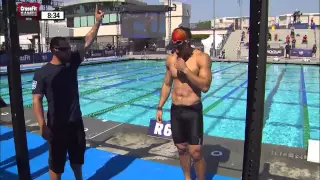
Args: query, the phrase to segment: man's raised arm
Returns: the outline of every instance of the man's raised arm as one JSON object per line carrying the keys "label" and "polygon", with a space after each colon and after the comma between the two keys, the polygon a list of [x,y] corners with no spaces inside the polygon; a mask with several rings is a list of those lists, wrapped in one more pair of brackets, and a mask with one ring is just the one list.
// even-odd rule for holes
{"label": "man's raised arm", "polygon": [[96,39],[101,22],[104,15],[104,14],[105,13],[98,9],[98,5],[96,5],[95,12],[95,23],[91,29],[86,35],[84,39],[85,42],[84,43],[83,49],[81,49],[79,50],[82,60],[83,60],[86,53],[91,46],[95,39]]}

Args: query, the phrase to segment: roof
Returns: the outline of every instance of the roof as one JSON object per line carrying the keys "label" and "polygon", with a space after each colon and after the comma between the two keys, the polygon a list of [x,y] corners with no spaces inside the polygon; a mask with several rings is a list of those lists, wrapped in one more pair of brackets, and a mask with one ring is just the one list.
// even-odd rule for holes
{"label": "roof", "polygon": [[146,5],[148,4],[143,1],[145,0],[97,0],[99,1],[95,0],[73,0],[69,2],[64,2],[64,7],[76,5],[87,3],[93,3],[110,2],[124,2],[132,4],[141,5]]}

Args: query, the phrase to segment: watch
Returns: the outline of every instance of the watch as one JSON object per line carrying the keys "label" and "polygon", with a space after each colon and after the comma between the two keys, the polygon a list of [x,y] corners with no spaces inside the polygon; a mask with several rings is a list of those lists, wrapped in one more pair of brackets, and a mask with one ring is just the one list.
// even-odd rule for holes
{"label": "watch", "polygon": [[159,107],[158,105],[157,110],[162,110],[162,107]]}

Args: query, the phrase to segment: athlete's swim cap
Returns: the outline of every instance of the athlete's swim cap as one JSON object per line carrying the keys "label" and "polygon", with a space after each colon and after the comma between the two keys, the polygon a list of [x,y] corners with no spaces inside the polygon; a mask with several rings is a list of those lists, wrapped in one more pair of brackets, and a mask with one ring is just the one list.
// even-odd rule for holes
{"label": "athlete's swim cap", "polygon": [[188,36],[186,32],[182,29],[180,28],[176,28],[172,33],[172,40],[173,42],[177,41],[181,41],[188,40]]}

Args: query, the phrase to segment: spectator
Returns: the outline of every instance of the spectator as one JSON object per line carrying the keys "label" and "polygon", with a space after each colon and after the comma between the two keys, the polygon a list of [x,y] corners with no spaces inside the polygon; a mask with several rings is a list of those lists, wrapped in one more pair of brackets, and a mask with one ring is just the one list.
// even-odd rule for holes
{"label": "spectator", "polygon": [[[290,55],[291,47],[289,43],[287,43],[285,47],[286,52],[285,57],[285,58],[289,58],[290,59]],[[289,54],[289,57],[288,56]]]}
{"label": "spectator", "polygon": [[315,56],[316,56],[317,48],[316,44],[314,44],[312,50],[312,55]]}
{"label": "spectator", "polygon": [[308,44],[307,36],[306,34],[303,38],[302,43],[303,44]]}
{"label": "spectator", "polygon": [[295,31],[293,27],[291,30],[291,33],[290,34],[291,38],[295,38]]}
{"label": "spectator", "polygon": [[279,35],[275,34],[274,39],[274,41],[278,41],[278,36]]}
{"label": "spectator", "polygon": [[290,36],[288,35],[287,34],[286,41],[287,44],[290,43]]}
{"label": "spectator", "polygon": [[220,56],[219,54],[219,59],[225,59],[225,51],[224,48],[221,52]]}
{"label": "spectator", "polygon": [[293,14],[293,23],[295,24],[296,23],[300,23],[300,17],[302,14],[297,8],[296,10]]}
{"label": "spectator", "polygon": [[241,49],[240,44],[237,49],[237,58],[240,59],[241,55]]}
{"label": "spectator", "polygon": [[293,38],[291,44],[292,42],[292,48],[295,48],[296,40],[297,39]]}

